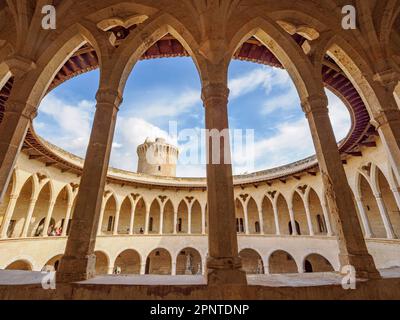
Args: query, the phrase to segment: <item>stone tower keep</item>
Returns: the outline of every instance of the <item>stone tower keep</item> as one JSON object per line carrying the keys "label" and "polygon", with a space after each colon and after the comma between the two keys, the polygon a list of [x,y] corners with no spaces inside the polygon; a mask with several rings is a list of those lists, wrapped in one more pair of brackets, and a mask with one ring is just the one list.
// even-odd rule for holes
{"label": "stone tower keep", "polygon": [[152,142],[148,137],[143,144],[139,145],[137,149],[138,159],[138,165],[137,172],[151,175],[175,177],[176,175],[176,165],[179,153],[178,148],[165,142],[165,139],[159,138]]}

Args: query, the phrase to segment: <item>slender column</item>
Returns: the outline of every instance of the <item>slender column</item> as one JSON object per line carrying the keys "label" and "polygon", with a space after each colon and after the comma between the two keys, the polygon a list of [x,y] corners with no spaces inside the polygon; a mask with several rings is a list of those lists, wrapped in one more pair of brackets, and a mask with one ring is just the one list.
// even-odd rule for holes
{"label": "slender column", "polygon": [[333,232],[330,220],[330,217],[327,209],[327,205],[326,202],[323,202],[322,205],[323,214],[325,222],[327,229],[327,236],[333,236]]}
{"label": "slender column", "polygon": [[288,207],[289,213],[292,229],[292,235],[298,235],[297,229],[295,221],[295,214],[294,216],[293,206],[291,205]]}
{"label": "slender column", "polygon": [[[205,117],[206,129],[211,133],[207,137],[207,188],[209,219],[208,229],[209,251],[209,257],[207,262],[208,278],[208,284],[214,285],[225,284],[244,284],[247,282],[245,273],[241,269],[242,265],[241,260],[238,254],[238,246],[236,230],[233,182],[229,140],[227,107],[229,91],[225,83],[212,83],[203,88],[202,94],[205,110]],[[210,144],[210,136],[213,138]]]}
{"label": "slender column", "polygon": [[145,223],[145,227],[144,234],[148,235],[147,234],[149,233],[149,229],[150,215],[150,207],[149,207],[147,208],[146,209]]}
{"label": "slender column", "polygon": [[11,70],[14,77],[14,82],[10,97],[6,102],[5,109],[2,121],[0,125],[0,203],[2,201],[12,176],[12,171],[15,166],[18,155],[22,147],[29,125],[36,114],[36,107],[27,103],[26,92],[30,90],[26,88],[28,82],[25,77],[33,65],[32,61],[18,61],[15,69]]}
{"label": "slender column", "polygon": [[386,231],[387,237],[388,239],[392,239],[396,238],[393,227],[390,220],[388,213],[381,194],[374,194],[378,206],[381,217]]}
{"label": "slender column", "polygon": [[134,203],[131,208],[130,218],[129,235],[133,235],[134,231],[134,227],[135,211],[135,203]]}
{"label": "slender column", "polygon": [[373,114],[371,122],[374,125],[378,132],[398,182],[400,183],[400,110],[395,97],[394,92],[398,93],[400,74],[392,69],[388,69],[377,73],[374,78],[374,88],[379,100],[379,105],[377,106],[380,110],[374,114]]}
{"label": "slender column", "polygon": [[276,235],[281,235],[279,220],[278,209],[276,203],[273,203],[273,207],[274,219],[276,231]]}
{"label": "slender column", "polygon": [[202,220],[202,234],[205,235],[206,233],[206,206],[202,207],[201,206]]}
{"label": "slender column", "polygon": [[305,204],[305,206],[307,222],[309,230],[309,234],[310,236],[314,236],[314,232],[312,223],[311,214],[309,206],[309,202],[307,201]]}
{"label": "slender column", "polygon": [[43,231],[43,237],[48,237],[48,230],[50,223],[52,214],[54,209],[55,203],[55,201],[51,201],[49,205],[48,211],[45,220]]}
{"label": "slender column", "polygon": [[176,261],[172,261],[171,270],[171,275],[175,276],[176,274]]}
{"label": "slender column", "polygon": [[259,221],[260,229],[260,234],[263,235],[264,235],[264,227],[263,214],[262,210],[258,210]]}
{"label": "slender column", "polygon": [[143,264],[143,261],[140,265],[140,275],[145,275],[146,265],[145,261]]}
{"label": "slender column", "polygon": [[0,238],[3,239],[7,238],[7,233],[10,222],[15,208],[17,202],[18,196],[17,194],[11,194],[4,218],[1,227],[0,234]]}
{"label": "slender column", "polygon": [[31,220],[33,213],[37,200],[37,198],[32,198],[30,201],[30,202],[26,218],[24,224],[23,230],[21,236],[22,238],[27,237],[28,232],[31,221]]}
{"label": "slender column", "polygon": [[65,237],[67,235],[67,231],[69,222],[71,216],[72,210],[73,205],[72,202],[68,204],[67,210],[65,218],[65,220],[62,232],[62,236]]}
{"label": "slender column", "polygon": [[356,201],[360,216],[364,229],[365,234],[365,238],[372,238],[374,237],[371,227],[370,222],[364,208],[363,199],[361,198],[356,198]]}
{"label": "slender column", "polygon": [[341,266],[351,265],[355,268],[358,277],[365,278],[380,278],[380,274],[377,270],[372,257],[369,253],[364,239],[354,203],[351,194],[351,190],[345,173],[328,113],[328,101],[321,87],[321,94],[310,97],[302,102],[302,106],[309,123],[316,152],[329,207],[332,214],[337,224],[339,251],[339,259]]}
{"label": "slender column", "polygon": [[248,212],[247,203],[243,203],[244,218],[245,228],[245,234],[248,235],[249,235],[250,232],[249,231],[248,214]]}
{"label": "slender column", "polygon": [[191,234],[192,233],[191,229],[193,228],[191,228],[192,220],[192,204],[189,204],[188,209],[188,234]]}
{"label": "slender column", "polygon": [[100,215],[98,224],[97,229],[97,235],[101,235],[102,233],[102,227],[104,216],[106,201],[106,200],[103,196],[103,198],[100,211]]}
{"label": "slender column", "polygon": [[121,206],[118,206],[116,210],[114,223],[113,230],[113,235],[118,235],[118,227],[119,223],[120,213]]}
{"label": "slender column", "polygon": [[94,251],[102,204],[105,184],[116,120],[119,105],[122,101],[119,92],[108,89],[100,89],[96,96],[97,102],[96,111],[89,143],[86,156],[73,220],[64,255],[61,261],[57,274],[57,281],[62,282],[71,282],[83,280],[93,277],[95,273],[95,264],[96,258]]}
{"label": "slender column", "polygon": [[391,190],[395,199],[397,206],[397,208],[400,212],[400,190],[397,188],[392,188]]}
{"label": "slender column", "polygon": [[173,233],[176,234],[177,234],[177,229],[178,217],[178,213],[177,209],[174,209],[174,229]]}
{"label": "slender column", "polygon": [[164,214],[164,210],[165,206],[163,203],[162,206],[160,208],[160,218],[159,233],[161,236],[163,233],[163,228]]}
{"label": "slender column", "polygon": [[113,274],[114,268],[113,266],[108,266],[107,270],[107,274],[109,274],[109,275]]}

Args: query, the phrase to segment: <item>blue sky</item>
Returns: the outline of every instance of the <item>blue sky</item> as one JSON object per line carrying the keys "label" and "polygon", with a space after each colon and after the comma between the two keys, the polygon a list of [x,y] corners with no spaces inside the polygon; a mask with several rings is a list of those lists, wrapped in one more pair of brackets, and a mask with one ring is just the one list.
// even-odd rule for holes
{"label": "blue sky", "polygon": [[[177,176],[205,176],[203,145],[195,144],[196,140],[203,144],[200,133],[204,126],[204,111],[200,97],[200,81],[195,66],[190,58],[169,58],[141,61],[135,67],[128,80],[124,94],[124,100],[119,112],[111,158],[111,166],[136,172],[137,160],[136,147],[148,137],[153,138],[162,137],[179,146],[181,154],[177,169]],[[314,150],[308,125],[301,108],[296,90],[286,71],[242,61],[232,61],[229,71],[229,86],[231,90],[229,106],[229,121],[230,128],[254,134],[254,144],[247,144],[248,149],[236,148],[237,144],[232,142],[234,174],[261,170],[296,161],[313,154]],[[84,157],[89,137],[95,109],[95,96],[98,85],[99,74],[97,70],[79,76],[61,85],[44,98],[39,108],[39,115],[34,121],[34,126],[38,134],[47,140],[79,156]],[[330,115],[337,139],[340,140],[346,136],[351,126],[350,115],[341,100],[328,91]],[[170,125],[177,125],[177,132],[181,134],[189,130],[199,134],[193,139],[182,136],[177,138],[170,135]],[[199,150],[196,154],[201,163],[187,163],[188,156],[192,150]],[[240,141],[236,139],[231,142]]]}

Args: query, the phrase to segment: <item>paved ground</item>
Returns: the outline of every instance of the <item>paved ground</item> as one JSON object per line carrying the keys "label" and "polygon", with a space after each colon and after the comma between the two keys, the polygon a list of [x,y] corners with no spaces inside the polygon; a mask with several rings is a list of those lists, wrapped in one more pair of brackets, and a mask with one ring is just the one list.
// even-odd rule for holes
{"label": "paved ground", "polygon": [[[305,273],[303,274],[258,275],[248,275],[248,281],[249,285],[259,285],[273,287],[278,287],[289,286],[293,287],[314,286],[340,284],[343,277],[336,273]],[[124,285],[205,285],[206,283],[204,276],[178,276],[142,275],[107,275],[96,277],[81,283],[86,284]],[[0,270],[0,285],[18,285],[39,284],[46,274],[39,272],[5,270]],[[385,269],[380,270],[381,275],[385,278],[400,278],[400,267],[397,268]]]}

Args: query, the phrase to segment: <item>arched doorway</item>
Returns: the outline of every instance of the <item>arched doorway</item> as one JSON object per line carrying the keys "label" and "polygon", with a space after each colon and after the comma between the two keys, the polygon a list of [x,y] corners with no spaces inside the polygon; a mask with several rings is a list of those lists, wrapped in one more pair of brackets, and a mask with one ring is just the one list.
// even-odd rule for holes
{"label": "arched doorway", "polygon": [[42,270],[47,271],[57,271],[58,269],[59,264],[61,259],[63,255],[62,254],[58,254],[60,255],[57,255],[52,258],[44,265]]}
{"label": "arched doorway", "polygon": [[117,257],[114,264],[114,270],[119,269],[121,274],[139,274],[140,272],[140,256],[138,252],[132,249],[127,249],[120,253]]}
{"label": "arched doorway", "polygon": [[96,258],[95,271],[96,275],[101,275],[108,274],[109,260],[108,256],[103,252],[101,251],[95,251]]}
{"label": "arched doorway", "polygon": [[305,258],[304,263],[304,270],[306,273],[317,272],[332,272],[335,270],[334,269],[330,263],[326,258],[321,255],[317,254],[310,254]]}
{"label": "arched doorway", "polygon": [[285,251],[281,250],[278,250],[271,254],[270,258],[269,259],[269,273],[274,274],[294,273],[298,273],[298,268],[296,263],[294,259],[290,254]]}
{"label": "arched doorway", "polygon": [[24,260],[17,260],[8,265],[5,269],[6,270],[17,270],[28,271],[32,271],[32,266],[28,261]]}
{"label": "arched doorway", "polygon": [[242,261],[242,268],[246,273],[247,274],[263,274],[265,273],[264,266],[262,259],[258,252],[252,249],[242,249],[244,250],[240,251],[239,255]]}
{"label": "arched doorway", "polygon": [[200,253],[196,249],[192,248],[185,248],[178,253],[176,264],[176,275],[194,275],[202,273],[202,261]]}
{"label": "arched doorway", "polygon": [[170,253],[165,249],[161,248],[157,248],[152,251],[148,256],[148,257],[146,261],[146,274],[169,275],[171,274],[172,268],[172,261]]}

